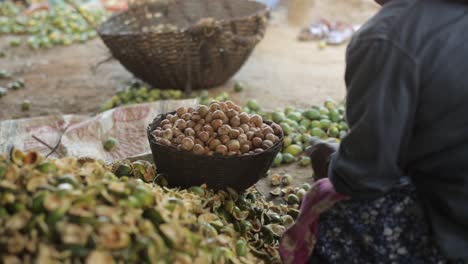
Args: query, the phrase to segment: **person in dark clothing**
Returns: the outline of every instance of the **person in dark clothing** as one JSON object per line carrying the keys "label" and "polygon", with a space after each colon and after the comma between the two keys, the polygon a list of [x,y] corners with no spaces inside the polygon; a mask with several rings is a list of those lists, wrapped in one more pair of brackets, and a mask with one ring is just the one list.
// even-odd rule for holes
{"label": "person in dark clothing", "polygon": [[346,113],[351,132],[338,144],[317,140],[308,151],[316,177],[329,179],[337,193],[347,196],[349,200],[338,202],[330,209],[320,215],[315,247],[310,262],[315,263],[445,263],[450,260],[465,263],[468,259],[468,36],[468,2],[441,0],[381,0],[382,9],[354,35],[347,49],[345,82],[347,87]]}

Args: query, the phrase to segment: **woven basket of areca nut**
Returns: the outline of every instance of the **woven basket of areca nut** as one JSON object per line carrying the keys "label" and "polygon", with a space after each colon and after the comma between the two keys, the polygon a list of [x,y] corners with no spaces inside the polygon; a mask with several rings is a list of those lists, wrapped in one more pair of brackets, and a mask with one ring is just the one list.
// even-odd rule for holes
{"label": "woven basket of areca nut", "polygon": [[146,0],[130,5],[128,10],[113,16],[101,25],[98,30],[100,36],[115,58],[121,62],[123,66],[137,77],[154,86],[163,89],[175,88],[188,90],[192,89],[209,88],[223,83],[236,73],[248,58],[256,45],[263,38],[266,26],[267,7],[263,4],[255,1],[243,0],[162,0],[154,1]]}
{"label": "woven basket of areca nut", "polygon": [[147,130],[150,145],[158,172],[165,175],[170,187],[181,187],[185,188],[206,183],[212,189],[223,189],[229,187],[242,191],[254,184],[266,174],[276,156],[283,146],[283,132],[279,125],[262,119],[260,115],[251,115],[241,111],[240,107],[231,102],[215,102],[207,106],[201,105],[194,108],[188,108],[182,107],[173,112],[162,114],[156,117]]}

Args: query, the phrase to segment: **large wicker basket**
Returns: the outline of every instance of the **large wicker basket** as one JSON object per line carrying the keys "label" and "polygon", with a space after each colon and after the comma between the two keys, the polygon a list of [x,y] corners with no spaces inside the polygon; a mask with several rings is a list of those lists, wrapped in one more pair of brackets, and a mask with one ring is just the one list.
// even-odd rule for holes
{"label": "large wicker basket", "polygon": [[[151,133],[160,123],[171,112],[157,116],[147,129],[148,137],[154,161],[156,165],[158,173],[165,175],[170,187],[179,187],[186,188],[203,184],[207,184],[210,188],[217,189],[223,189],[230,187],[239,191],[243,191],[254,184],[266,174],[276,156],[283,146],[283,135],[281,135],[280,140],[270,148],[261,153],[245,156],[216,156],[196,155],[190,152],[177,150],[175,147],[163,145],[156,143]],[[266,123],[271,124],[271,122],[266,121]]]}
{"label": "large wicker basket", "polygon": [[123,66],[137,77],[158,88],[165,89],[181,89],[185,90],[209,88],[224,83],[237,72],[249,56],[257,43],[263,38],[266,26],[267,9],[265,5],[254,1],[246,0],[158,0],[151,3],[146,2],[142,4],[133,5],[125,12],[115,15],[99,26],[98,33],[115,58],[120,61]]}

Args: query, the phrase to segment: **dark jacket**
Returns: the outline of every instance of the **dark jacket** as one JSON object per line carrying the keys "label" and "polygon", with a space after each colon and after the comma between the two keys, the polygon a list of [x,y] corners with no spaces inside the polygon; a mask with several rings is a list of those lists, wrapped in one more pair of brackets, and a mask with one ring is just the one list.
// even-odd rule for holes
{"label": "dark jacket", "polygon": [[347,50],[347,68],[345,77],[348,91],[347,98],[347,118],[351,129],[349,134],[342,142],[338,152],[332,156],[328,175],[338,192],[348,195],[355,199],[370,199],[378,197],[407,177],[413,182],[424,205],[434,233],[434,238],[448,257],[468,259],[468,5],[440,0],[394,0],[384,5],[380,12],[361,28],[353,38]]}

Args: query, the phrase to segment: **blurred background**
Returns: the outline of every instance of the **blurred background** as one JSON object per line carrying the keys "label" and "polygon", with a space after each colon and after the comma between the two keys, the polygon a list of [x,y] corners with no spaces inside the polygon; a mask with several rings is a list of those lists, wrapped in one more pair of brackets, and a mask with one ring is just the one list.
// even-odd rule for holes
{"label": "blurred background", "polygon": [[[250,98],[256,98],[262,106],[268,109],[290,105],[305,107],[323,102],[326,98],[343,99],[345,92],[343,77],[346,42],[339,45],[328,45],[322,41],[299,41],[298,37],[303,29],[322,18],[331,23],[340,22],[345,25],[356,27],[363,23],[378,10],[378,6],[371,0],[260,0],[271,8],[271,14],[266,34],[246,63],[232,79],[222,86],[209,90],[209,94],[230,93],[233,99],[242,105]],[[56,114],[89,114],[96,113],[105,101],[122,88],[122,83],[132,79],[132,75],[121,66],[118,61],[110,59],[110,52],[98,37],[90,33],[81,41],[61,41],[67,45],[57,45],[52,48],[41,48],[51,43],[50,34],[44,44],[26,34],[2,34],[0,38],[0,49],[4,56],[0,61],[0,68],[26,83],[25,88],[9,94],[0,100],[0,120]],[[120,0],[83,1],[90,10],[103,8],[110,12],[116,12],[126,9],[128,2]],[[45,3],[52,7],[66,5],[63,1],[55,0],[46,3],[35,0],[30,3],[29,9],[41,9]],[[240,93],[231,93],[236,82],[243,82],[246,88]],[[22,111],[18,105],[25,100],[31,101],[31,111]],[[8,86],[12,80],[0,80],[0,86]],[[34,15],[34,10],[28,10]]]}

